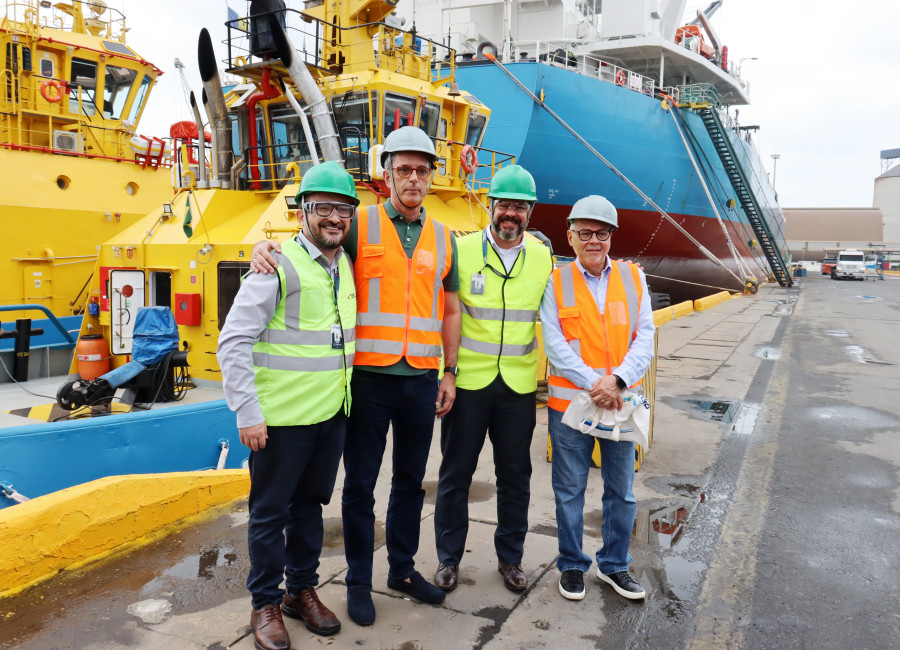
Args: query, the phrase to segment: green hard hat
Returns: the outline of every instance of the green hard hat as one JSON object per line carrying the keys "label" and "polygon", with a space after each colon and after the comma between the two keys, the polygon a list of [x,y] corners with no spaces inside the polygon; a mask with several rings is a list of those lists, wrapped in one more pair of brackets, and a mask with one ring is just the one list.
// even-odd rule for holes
{"label": "green hard hat", "polygon": [[567,220],[570,226],[575,220],[582,219],[588,219],[603,222],[615,228],[618,228],[618,221],[617,212],[614,206],[604,197],[597,195],[590,195],[577,201],[573,206]]}
{"label": "green hard hat", "polygon": [[296,195],[297,203],[302,203],[303,197],[309,193],[318,192],[334,193],[346,196],[355,205],[359,204],[355,183],[351,175],[338,163],[333,160],[312,166],[303,176],[300,188]]}
{"label": "green hard hat", "polygon": [[520,165],[509,165],[499,170],[493,177],[490,186],[488,197],[494,199],[505,199],[527,201],[533,202],[537,200],[535,182],[531,174]]}
{"label": "green hard hat", "polygon": [[391,132],[384,140],[381,156],[381,164],[383,168],[386,164],[387,156],[394,153],[403,152],[417,152],[422,153],[429,157],[432,163],[437,159],[434,143],[428,135],[421,129],[411,126],[405,126]]}

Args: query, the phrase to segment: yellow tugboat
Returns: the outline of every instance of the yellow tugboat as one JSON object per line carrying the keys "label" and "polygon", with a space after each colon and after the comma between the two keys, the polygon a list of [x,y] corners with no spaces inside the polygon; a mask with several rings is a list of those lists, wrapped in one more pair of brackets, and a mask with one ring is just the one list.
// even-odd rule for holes
{"label": "yellow tugboat", "polygon": [[229,22],[227,72],[246,80],[223,94],[209,34],[202,31],[198,56],[213,139],[212,173],[206,178],[202,167],[193,171],[183,149],[175,166],[184,182],[173,199],[102,245],[90,299],[98,303],[99,313],[85,317],[82,334],[102,334],[115,368],[128,360],[135,312],[143,306],[171,307],[183,346],[188,349],[192,377],[217,380],[221,378],[215,356],[217,336],[248,265],[253,243],[264,238],[286,240],[301,228],[293,201],[304,171],[324,160],[340,160],[356,180],[362,207],[384,201],[387,194],[379,162],[380,144],[392,130],[411,125],[420,127],[433,139],[440,160],[425,204],[429,215],[458,232],[483,228],[489,219],[485,194],[493,170],[511,158],[478,148],[490,114],[486,106],[454,84],[454,53],[447,47],[390,24],[394,3],[389,0],[346,0],[339,2],[309,2],[305,10],[280,9]]}
{"label": "yellow tugboat", "polygon": [[[59,316],[82,313],[87,299],[87,288],[96,261],[98,244],[139,219],[173,192],[170,171],[164,160],[164,141],[141,136],[136,129],[160,70],[125,45],[125,17],[102,0],[71,0],[52,3],[46,0],[6,0],[6,14],[0,23],[0,169],[4,170],[0,193],[3,236],[0,245],[0,274],[3,278],[0,305],[39,304]],[[7,322],[17,317],[38,317],[36,313],[6,312],[0,318]]]}

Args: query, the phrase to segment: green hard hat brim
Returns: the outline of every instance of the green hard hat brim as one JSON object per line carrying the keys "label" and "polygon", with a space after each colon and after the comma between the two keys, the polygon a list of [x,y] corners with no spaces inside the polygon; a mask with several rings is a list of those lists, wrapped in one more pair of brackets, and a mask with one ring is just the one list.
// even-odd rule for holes
{"label": "green hard hat brim", "polygon": [[500,191],[493,193],[489,193],[488,197],[492,199],[502,199],[519,200],[531,202],[536,202],[537,198],[536,195],[517,192],[509,192]]}
{"label": "green hard hat brim", "polygon": [[302,204],[303,200],[306,195],[319,192],[337,194],[346,197],[354,206],[358,206],[361,203],[357,196],[348,194],[346,189],[323,187],[318,187],[314,189],[310,189],[297,193],[295,199],[298,204]]}

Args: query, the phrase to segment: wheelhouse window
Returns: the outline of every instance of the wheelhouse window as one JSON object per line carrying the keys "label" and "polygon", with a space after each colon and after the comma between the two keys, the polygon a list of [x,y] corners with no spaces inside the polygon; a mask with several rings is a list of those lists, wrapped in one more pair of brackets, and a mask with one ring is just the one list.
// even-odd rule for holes
{"label": "wheelhouse window", "polygon": [[385,93],[384,101],[383,122],[383,137],[385,138],[392,132],[404,126],[410,126],[414,125],[414,118],[416,106],[416,102],[413,98],[401,95],[390,93]]}
{"label": "wheelhouse window", "polygon": [[[269,117],[272,128],[272,145],[271,150],[272,160],[278,179],[284,179],[287,173],[286,167],[291,163],[295,163],[299,165],[301,175],[305,173],[314,163],[309,145],[299,116],[288,103],[269,106]],[[313,128],[312,122],[309,129]]]}
{"label": "wheelhouse window", "polygon": [[104,82],[104,94],[103,113],[105,118],[117,120],[121,118],[130,92],[137,74],[135,70],[121,67],[107,65],[105,73]]}
{"label": "wheelhouse window", "polygon": [[438,128],[440,120],[440,105],[436,103],[426,102],[422,107],[420,114],[419,127],[426,132],[432,139],[438,135]]}
{"label": "wheelhouse window", "polygon": [[127,121],[131,126],[136,126],[142,110],[150,85],[150,77],[145,75],[137,92],[130,110]]}
{"label": "wheelhouse window", "polygon": [[76,90],[70,96],[70,112],[79,112],[78,102],[81,97],[81,109],[85,114],[94,115],[96,108],[96,92],[98,67],[96,62],[77,58],[73,58],[71,68],[71,81]]}
{"label": "wheelhouse window", "polygon": [[[358,179],[368,170],[367,156],[371,145],[370,139],[372,124],[369,93],[365,92],[351,92],[332,98],[332,107],[348,171]],[[377,109],[377,96],[373,96],[372,100]]]}
{"label": "wheelhouse window", "polygon": [[466,137],[466,143],[475,147],[481,146],[480,145],[487,121],[487,116],[482,114],[473,112],[470,115]]}

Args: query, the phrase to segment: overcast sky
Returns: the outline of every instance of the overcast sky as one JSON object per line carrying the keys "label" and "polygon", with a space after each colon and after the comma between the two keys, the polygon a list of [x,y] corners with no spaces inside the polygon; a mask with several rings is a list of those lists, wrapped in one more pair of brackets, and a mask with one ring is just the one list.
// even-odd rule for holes
{"label": "overcast sky", "polygon": [[[861,0],[851,3],[828,0],[727,0],[711,22],[735,62],[746,57],[758,57],[743,62],[742,76],[750,82],[752,105],[740,108],[740,123],[760,125],[757,143],[766,168],[775,174],[775,185],[783,207],[820,206],[863,207],[872,205],[874,179],[881,173],[880,150],[900,147],[900,50],[896,37],[900,22],[900,0]],[[184,61],[189,84],[199,97],[201,86],[196,60],[197,39],[202,26],[211,30],[218,60],[225,59],[226,0],[109,0],[110,5],[125,10],[130,29],[128,45],[165,71],[150,100],[139,130],[147,135],[167,135],[170,123],[191,117],[173,61],[177,57]],[[243,14],[247,7],[245,0],[229,0],[232,7]],[[688,14],[693,9],[707,5],[705,1],[688,0]],[[289,7],[302,8],[302,0],[287,0]],[[774,171],[771,154],[781,155]]]}

